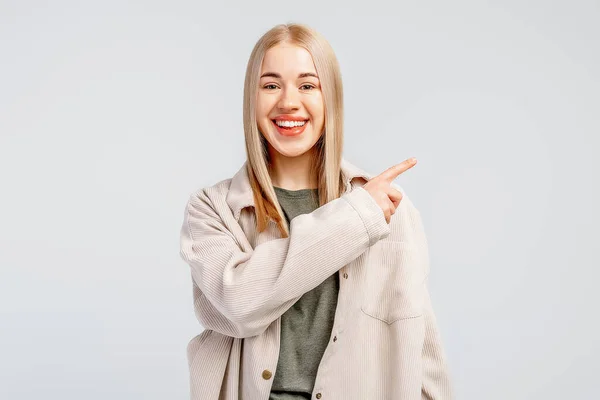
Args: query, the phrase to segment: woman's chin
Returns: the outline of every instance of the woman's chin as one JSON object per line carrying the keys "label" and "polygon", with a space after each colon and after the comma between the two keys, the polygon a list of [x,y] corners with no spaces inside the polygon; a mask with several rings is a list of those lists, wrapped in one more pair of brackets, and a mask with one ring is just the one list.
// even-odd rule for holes
{"label": "woman's chin", "polygon": [[277,152],[283,156],[290,158],[297,157],[302,155],[311,150],[312,146],[308,146],[304,144],[298,143],[297,145],[287,144],[282,145],[274,148]]}

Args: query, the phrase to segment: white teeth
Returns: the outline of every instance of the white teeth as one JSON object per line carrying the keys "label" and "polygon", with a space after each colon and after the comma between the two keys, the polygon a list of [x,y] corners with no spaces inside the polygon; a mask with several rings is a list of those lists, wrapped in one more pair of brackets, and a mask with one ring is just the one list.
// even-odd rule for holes
{"label": "white teeth", "polygon": [[305,121],[288,121],[276,120],[275,122],[278,126],[287,127],[295,127],[302,126],[307,122]]}

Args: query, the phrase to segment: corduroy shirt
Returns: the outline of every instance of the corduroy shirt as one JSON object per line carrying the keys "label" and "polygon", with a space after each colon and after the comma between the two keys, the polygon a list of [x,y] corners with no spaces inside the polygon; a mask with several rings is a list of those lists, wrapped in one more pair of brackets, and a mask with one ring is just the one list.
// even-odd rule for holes
{"label": "corduroy shirt", "polygon": [[391,185],[403,193],[403,199],[388,225],[380,207],[362,186],[374,176],[342,159],[345,192],[341,197],[291,221],[291,235],[282,239],[274,221],[270,221],[266,231],[258,234],[253,210],[254,202],[245,162],[234,176],[192,193],[185,208],[180,243],[180,255],[190,267],[196,316],[205,329],[190,341],[187,348],[190,376],[191,400],[267,400],[277,366],[280,342],[281,316],[305,293],[313,289],[334,273],[339,273],[340,287],[331,338],[321,360],[311,398],[321,400],[390,400],[453,399],[452,387],[444,351],[427,287],[430,268],[427,242],[420,215],[400,185]]}

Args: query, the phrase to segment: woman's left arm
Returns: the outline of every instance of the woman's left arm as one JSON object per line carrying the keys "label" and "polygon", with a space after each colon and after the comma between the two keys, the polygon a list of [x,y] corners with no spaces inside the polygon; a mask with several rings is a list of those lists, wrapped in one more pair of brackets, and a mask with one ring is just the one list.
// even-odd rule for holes
{"label": "woman's left arm", "polygon": [[424,270],[424,278],[423,303],[424,311],[423,315],[425,327],[425,334],[422,352],[423,363],[422,396],[422,400],[448,400],[453,399],[453,391],[445,354],[435,314],[431,302],[428,286],[428,280],[430,269],[428,245],[421,217],[419,211],[408,201],[411,211],[411,222],[415,243],[419,250],[422,263]]}
{"label": "woman's left arm", "polygon": [[424,313],[425,335],[422,353],[423,363],[422,396],[422,400],[449,400],[453,398],[452,390],[448,368],[444,351],[434,311],[432,307],[426,279],[424,293]]}

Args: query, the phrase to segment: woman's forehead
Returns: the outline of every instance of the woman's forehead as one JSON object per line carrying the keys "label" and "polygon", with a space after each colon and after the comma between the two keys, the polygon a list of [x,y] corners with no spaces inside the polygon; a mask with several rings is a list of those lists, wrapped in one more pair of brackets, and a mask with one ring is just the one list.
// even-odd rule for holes
{"label": "woman's forehead", "polygon": [[267,72],[274,72],[280,74],[284,78],[289,78],[296,79],[299,73],[311,72],[316,73],[316,71],[311,54],[305,48],[292,44],[281,44],[268,49],[262,62],[261,74]]}

